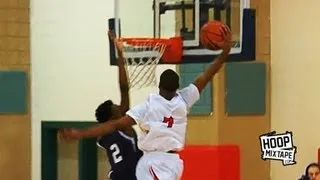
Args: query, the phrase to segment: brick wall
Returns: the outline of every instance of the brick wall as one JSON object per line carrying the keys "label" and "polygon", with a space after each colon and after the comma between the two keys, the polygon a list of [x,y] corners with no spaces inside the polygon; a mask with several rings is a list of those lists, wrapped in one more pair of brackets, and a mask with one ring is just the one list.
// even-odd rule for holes
{"label": "brick wall", "polygon": [[[29,75],[30,67],[30,60],[29,23],[29,0],[0,0],[0,70],[14,70],[18,69],[27,71]],[[15,180],[21,179],[26,180],[31,180],[31,135],[31,130],[30,107],[26,114],[20,115],[11,114],[11,115],[0,114],[0,179]],[[28,95],[28,106],[30,106],[30,96]]]}

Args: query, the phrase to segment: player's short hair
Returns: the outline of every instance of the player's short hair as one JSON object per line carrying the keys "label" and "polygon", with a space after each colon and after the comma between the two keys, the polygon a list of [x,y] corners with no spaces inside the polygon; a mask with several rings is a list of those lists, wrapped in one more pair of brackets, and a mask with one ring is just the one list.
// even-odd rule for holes
{"label": "player's short hair", "polygon": [[178,74],[174,71],[170,69],[167,69],[162,73],[160,77],[159,88],[163,88],[161,89],[171,92],[176,91],[179,87],[179,78]]}
{"label": "player's short hair", "polygon": [[112,111],[113,102],[110,100],[108,100],[104,102],[99,105],[95,111],[95,115],[96,119],[99,123],[102,123],[107,121],[113,116]]}

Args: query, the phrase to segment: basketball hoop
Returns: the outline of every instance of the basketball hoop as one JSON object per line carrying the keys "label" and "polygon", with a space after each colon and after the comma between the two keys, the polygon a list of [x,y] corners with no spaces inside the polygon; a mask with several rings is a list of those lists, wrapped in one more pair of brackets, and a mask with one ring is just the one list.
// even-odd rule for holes
{"label": "basketball hoop", "polygon": [[123,45],[123,54],[125,62],[125,68],[128,76],[130,88],[138,89],[146,87],[153,87],[157,85],[156,78],[156,68],[161,59],[165,63],[175,64],[180,62],[182,58],[182,41],[181,37],[174,37],[169,39],[155,38],[121,38]]}

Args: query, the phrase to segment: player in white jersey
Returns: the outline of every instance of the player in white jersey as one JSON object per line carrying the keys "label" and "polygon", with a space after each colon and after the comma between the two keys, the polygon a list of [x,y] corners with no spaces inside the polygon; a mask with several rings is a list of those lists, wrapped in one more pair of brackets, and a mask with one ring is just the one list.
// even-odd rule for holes
{"label": "player in white jersey", "polygon": [[219,44],[223,51],[214,61],[207,70],[198,76],[193,83],[179,91],[179,77],[175,71],[169,69],[164,71],[160,77],[159,90],[159,94],[150,94],[145,102],[135,106],[128,111],[125,116],[118,120],[109,121],[87,129],[78,130],[74,129],[65,129],[60,131],[62,137],[69,139],[77,139],[102,136],[124,128],[138,124],[142,131],[138,136],[138,146],[144,153],[137,165],[136,174],[138,180],[176,180],[181,177],[183,169],[183,162],[177,153],[184,147],[187,122],[187,111],[199,98],[201,92],[212,78],[219,70],[228,57],[231,45],[231,33],[228,27],[222,27],[224,41]]}

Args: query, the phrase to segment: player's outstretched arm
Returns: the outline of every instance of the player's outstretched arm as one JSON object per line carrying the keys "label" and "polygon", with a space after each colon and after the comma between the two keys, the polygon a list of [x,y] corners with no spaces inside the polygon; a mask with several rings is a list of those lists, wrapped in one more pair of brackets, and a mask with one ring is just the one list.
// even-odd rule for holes
{"label": "player's outstretched arm", "polygon": [[193,84],[198,88],[200,94],[202,91],[208,83],[213,77],[220,69],[224,63],[226,61],[231,48],[231,40],[232,36],[230,30],[227,26],[223,26],[221,30],[223,35],[223,40],[225,40],[217,45],[222,48],[222,52],[219,56],[214,59],[213,63],[209,66],[207,70],[198,76],[195,80]]}
{"label": "player's outstretched arm", "polygon": [[122,118],[105,122],[86,129],[63,129],[59,130],[59,137],[66,140],[71,140],[85,138],[90,138],[102,136],[116,131],[121,130],[127,127],[132,126],[136,123],[134,119],[129,116],[123,116]]}
{"label": "player's outstretched arm", "polygon": [[144,117],[148,109],[148,104],[147,102],[136,105],[127,112],[126,111],[126,115],[118,119],[107,121],[86,129],[63,129],[59,131],[59,137],[63,139],[70,140],[74,139],[89,138],[102,136],[116,131],[126,129],[124,128],[130,127],[136,124],[136,122],[140,122]]}
{"label": "player's outstretched arm", "polygon": [[111,31],[108,32],[109,37],[114,43],[116,47],[119,58],[118,59],[119,77],[119,84],[121,95],[121,99],[120,106],[122,114],[126,114],[124,113],[129,110],[130,103],[129,98],[129,87],[128,80],[125,68],[124,66],[123,47],[121,40],[117,39],[115,33]]}

